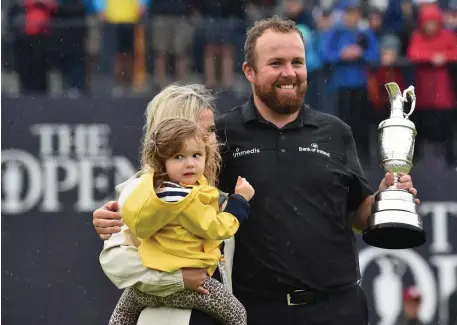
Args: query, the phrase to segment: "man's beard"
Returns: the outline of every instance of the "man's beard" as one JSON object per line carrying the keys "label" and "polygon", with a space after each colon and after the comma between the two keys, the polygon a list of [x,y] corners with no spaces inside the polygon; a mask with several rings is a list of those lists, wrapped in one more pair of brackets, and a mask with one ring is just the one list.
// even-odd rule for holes
{"label": "man's beard", "polygon": [[273,85],[266,85],[262,86],[257,83],[254,84],[254,89],[255,93],[263,103],[275,113],[281,115],[287,115],[292,114],[300,110],[304,101],[304,97],[306,93],[307,87],[306,81],[303,83],[296,83],[294,90],[296,91],[285,94],[277,94],[277,91],[281,91]]}

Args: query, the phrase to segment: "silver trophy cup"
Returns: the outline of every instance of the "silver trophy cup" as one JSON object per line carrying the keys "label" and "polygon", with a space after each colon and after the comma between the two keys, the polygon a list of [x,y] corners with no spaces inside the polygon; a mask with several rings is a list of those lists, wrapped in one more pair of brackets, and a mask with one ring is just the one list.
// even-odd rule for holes
{"label": "silver trophy cup", "polygon": [[[378,130],[379,152],[383,169],[394,174],[394,184],[386,190],[379,193],[375,196],[375,203],[372,207],[372,213],[369,219],[369,225],[363,234],[364,241],[371,246],[388,249],[403,249],[416,247],[426,243],[426,234],[423,229],[422,220],[418,214],[417,207],[414,201],[414,196],[406,190],[398,189],[396,185],[398,181],[398,173],[410,173],[414,151],[415,137],[417,133],[414,123],[410,121],[409,117],[414,110],[416,100],[413,86],[411,86],[402,93],[397,83],[387,83],[385,86],[390,97],[391,109],[390,117],[379,124]],[[411,109],[408,114],[404,114],[404,104],[411,99]]]}

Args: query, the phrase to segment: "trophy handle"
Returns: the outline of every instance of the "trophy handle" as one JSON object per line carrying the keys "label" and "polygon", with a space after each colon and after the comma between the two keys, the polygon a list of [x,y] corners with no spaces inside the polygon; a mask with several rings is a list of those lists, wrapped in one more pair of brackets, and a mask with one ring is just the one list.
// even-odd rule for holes
{"label": "trophy handle", "polygon": [[408,118],[414,111],[416,102],[416,98],[414,90],[414,86],[410,85],[407,89],[404,90],[403,95],[403,100],[404,102],[408,102],[408,94],[411,99],[411,108],[409,112],[410,113],[404,114],[405,119],[406,118]]}

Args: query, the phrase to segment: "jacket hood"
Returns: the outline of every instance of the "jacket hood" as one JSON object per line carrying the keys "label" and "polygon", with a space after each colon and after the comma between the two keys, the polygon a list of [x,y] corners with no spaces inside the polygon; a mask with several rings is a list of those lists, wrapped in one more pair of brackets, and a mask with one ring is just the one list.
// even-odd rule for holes
{"label": "jacket hood", "polygon": [[428,22],[433,21],[442,23],[443,21],[443,14],[439,6],[435,4],[426,4],[428,5],[424,5],[420,8],[418,22],[419,20],[419,25],[422,27],[425,22]]}

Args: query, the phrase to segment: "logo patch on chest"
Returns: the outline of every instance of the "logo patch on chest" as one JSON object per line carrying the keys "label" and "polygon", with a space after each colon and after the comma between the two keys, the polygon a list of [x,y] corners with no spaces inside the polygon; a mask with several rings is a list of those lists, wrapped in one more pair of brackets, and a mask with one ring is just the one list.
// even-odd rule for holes
{"label": "logo patch on chest", "polygon": [[238,149],[237,147],[234,153],[233,152],[233,156],[234,158],[238,158],[240,157],[249,155],[256,154],[260,153],[260,149],[256,148],[254,148],[247,150],[240,151],[239,147]]}
{"label": "logo patch on chest", "polygon": [[327,152],[321,149],[319,149],[319,147],[316,143],[312,143],[310,146],[306,147],[298,147],[298,150],[301,152],[311,152],[320,154],[325,156],[330,157],[330,153]]}

